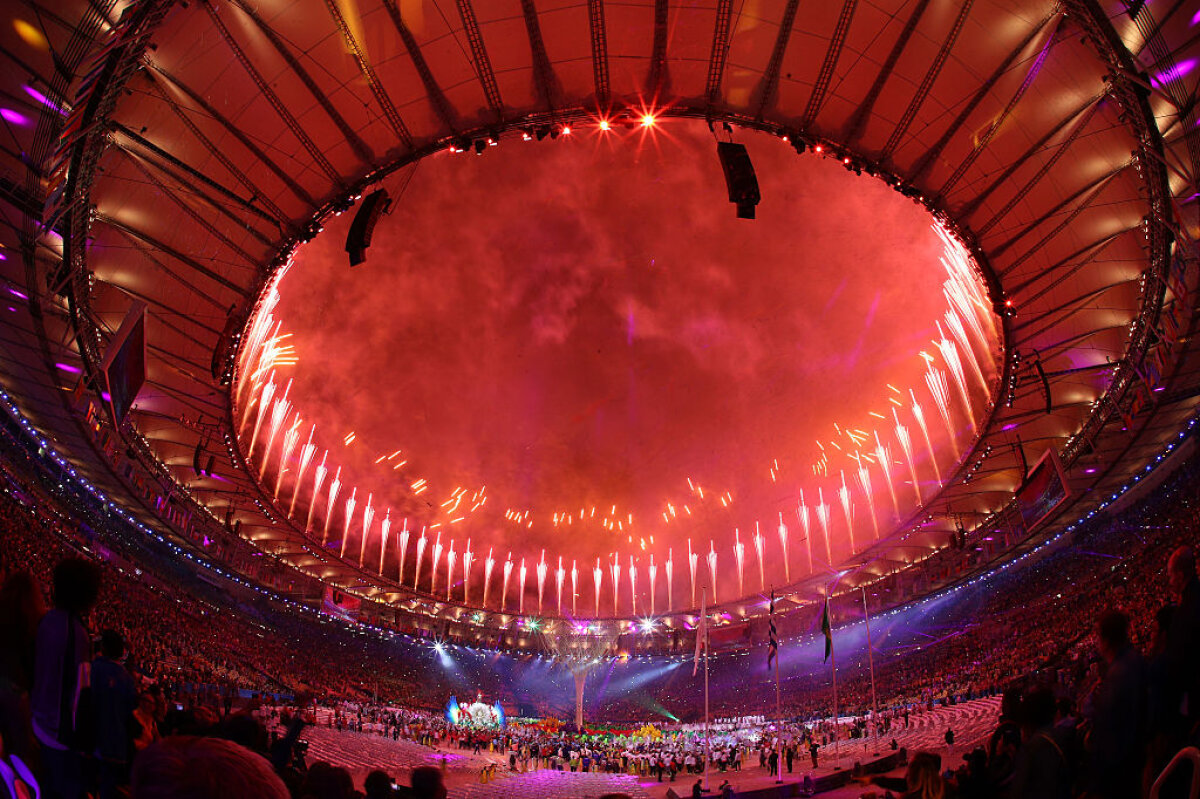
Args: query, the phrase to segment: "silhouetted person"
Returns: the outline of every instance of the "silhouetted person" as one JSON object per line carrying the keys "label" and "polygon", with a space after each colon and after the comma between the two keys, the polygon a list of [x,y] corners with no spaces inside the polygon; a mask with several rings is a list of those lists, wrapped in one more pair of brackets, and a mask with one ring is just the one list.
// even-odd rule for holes
{"label": "silhouetted person", "polygon": [[0,588],[0,735],[8,752],[17,756],[22,762],[33,763],[38,746],[32,732],[30,717],[30,692],[33,680],[35,644],[37,627],[45,612],[40,587],[35,577],[27,569],[10,573]]}
{"label": "silhouetted person", "polygon": [[1099,651],[1108,668],[1093,696],[1092,727],[1087,739],[1088,762],[1088,790],[1096,796],[1111,799],[1132,799],[1139,795],[1145,736],[1146,701],[1145,666],[1143,659],[1131,643],[1129,635],[1129,617],[1118,611],[1109,611],[1102,616],[1098,624]]}
{"label": "silhouetted person", "polygon": [[66,558],[56,566],[53,578],[53,609],[45,614],[38,626],[35,650],[33,688],[31,698],[33,730],[42,748],[41,754],[44,796],[77,799],[83,794],[84,782],[80,732],[76,727],[79,693],[87,684],[87,665],[91,659],[89,635],[84,620],[98,599],[101,578],[98,567],[92,562],[78,558]]}
{"label": "silhouetted person", "polygon": [[126,784],[131,741],[130,724],[137,697],[133,680],[121,662],[125,653],[124,642],[120,634],[112,630],[105,630],[101,637],[101,655],[93,661],[91,668],[92,697],[96,727],[96,747],[94,752],[98,763],[100,782],[100,799],[109,799],[117,795],[117,785]]}
{"label": "silhouetted person", "polygon": [[447,791],[443,781],[442,773],[438,768],[430,766],[424,766],[413,769],[410,779],[411,793],[414,799],[446,799]]}
{"label": "silhouetted person", "polygon": [[1173,552],[1168,562],[1168,575],[1169,585],[1177,605],[1167,630],[1166,651],[1167,684],[1165,701],[1175,707],[1178,713],[1177,727],[1179,739],[1200,721],[1200,579],[1197,575],[1194,551],[1190,546],[1181,546]]}
{"label": "silhouetted person", "polygon": [[163,739],[141,752],[134,765],[132,776],[132,799],[234,799],[238,797],[255,797],[259,799],[289,799],[287,788],[264,758],[230,741],[214,738],[176,736]]}
{"label": "silhouetted person", "polygon": [[1070,799],[1072,784],[1072,770],[1067,747],[1057,736],[1054,728],[1056,705],[1053,694],[1048,688],[1040,687],[1031,690],[1024,699],[1021,710],[1023,743],[1017,754],[1010,795],[1024,799]]}

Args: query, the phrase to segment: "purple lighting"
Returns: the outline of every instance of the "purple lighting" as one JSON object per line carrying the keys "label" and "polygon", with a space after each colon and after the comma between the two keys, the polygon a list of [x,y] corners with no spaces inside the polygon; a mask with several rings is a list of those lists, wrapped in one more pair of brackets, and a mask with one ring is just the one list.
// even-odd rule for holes
{"label": "purple lighting", "polygon": [[1158,87],[1189,74],[1196,67],[1197,59],[1187,59],[1166,70],[1159,73],[1151,78],[1151,83]]}
{"label": "purple lighting", "polygon": [[30,121],[28,117],[14,110],[6,108],[0,108],[0,116],[6,121],[12,124],[23,126],[28,126]]}
{"label": "purple lighting", "polygon": [[1085,475],[1086,474],[1093,474],[1098,470],[1094,467],[1089,467],[1084,470]]}
{"label": "purple lighting", "polygon": [[1006,425],[1002,427],[1002,431],[1008,431],[1016,428],[1020,425],[1015,422]]}
{"label": "purple lighting", "polygon": [[22,300],[29,300],[28,296],[17,289],[12,287],[8,288],[9,293],[18,298]]}
{"label": "purple lighting", "polygon": [[72,365],[60,362],[56,362],[55,365],[59,370],[75,374],[81,373],[81,369]]}

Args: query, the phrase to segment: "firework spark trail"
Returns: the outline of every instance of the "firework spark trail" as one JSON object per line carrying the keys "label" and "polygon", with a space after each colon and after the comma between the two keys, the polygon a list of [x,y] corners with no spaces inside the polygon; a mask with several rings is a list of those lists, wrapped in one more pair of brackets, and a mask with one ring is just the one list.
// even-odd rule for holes
{"label": "firework spark trail", "polygon": [[339,466],[330,485],[327,500],[327,505],[323,528],[322,542],[322,546],[326,545],[329,527],[333,516],[333,509],[341,486],[340,475],[341,467]]}
{"label": "firework spark trail", "polygon": [[378,571],[381,576],[383,576],[384,563],[391,524],[390,519],[390,508],[385,513],[385,519],[381,522],[380,551],[379,566]]}
{"label": "firework spark trail", "polygon": [[665,565],[665,573],[667,585],[667,609],[673,608],[673,552],[671,548],[668,549],[668,558]]}
{"label": "firework spark trail", "polygon": [[442,562],[442,554],[443,550],[442,543],[442,530],[438,530],[438,535],[433,541],[433,564],[430,568],[430,594],[438,594],[438,564]]}
{"label": "firework spark trail", "polygon": [[621,567],[617,553],[614,553],[612,562],[610,566],[612,581],[613,614],[615,617],[618,613],[618,604],[620,584]]}
{"label": "firework spark trail", "polygon": [[965,321],[970,330],[974,333],[981,346],[985,348],[989,348],[989,341],[978,315],[977,308],[969,295],[969,290],[963,287],[958,281],[948,280],[943,283],[943,293],[950,308],[956,311],[960,318]]}
{"label": "firework spark trail", "polygon": [[294,423],[287,430],[284,436],[280,461],[274,488],[274,497],[278,499],[283,477],[287,470],[287,464],[290,460],[299,438],[299,428],[301,424],[301,419],[297,413]]}
{"label": "firework spark trail", "polygon": [[276,387],[273,372],[267,382],[263,387],[259,395],[259,402],[252,434],[247,453],[252,452],[254,448],[268,407],[271,403]]}
{"label": "firework spark trail", "polygon": [[328,451],[324,451],[322,459],[315,471],[312,497],[310,498],[305,528],[306,533],[310,532],[314,510],[316,506],[317,498],[322,487],[325,478],[328,472],[326,462]]}
{"label": "firework spark trail", "polygon": [[511,559],[511,553],[509,553],[506,559],[503,569],[501,605],[501,610],[503,613],[506,609],[508,587],[513,567],[513,563]]}
{"label": "firework spark trail", "polygon": [[372,506],[373,498],[373,494],[369,492],[367,503],[364,509],[363,518],[362,536],[360,543],[360,556],[359,563],[361,568],[365,560],[365,554],[368,537],[374,514],[374,510]]}
{"label": "firework spark trail", "polygon": [[955,344],[944,337],[938,323],[939,339],[936,344],[950,372],[963,404],[972,432],[976,432],[973,405],[966,383],[965,373]]}
{"label": "firework spark trail", "polygon": [[397,574],[397,582],[403,586],[403,578],[404,566],[410,534],[407,526],[408,520],[406,516],[398,540],[398,546],[397,561],[398,565]]}
{"label": "firework spark trail", "polygon": [[920,483],[917,476],[912,448],[911,438],[907,428],[899,422],[897,412],[893,408],[893,415],[895,423],[895,433],[904,455],[910,473],[911,481],[915,491],[918,505],[923,504],[920,488]]}
{"label": "firework spark trail", "polygon": [[527,570],[524,557],[521,558],[519,570],[519,588],[520,590],[518,600],[519,614],[524,615],[523,605],[524,601]]}
{"label": "firework spark trail", "polygon": [[[783,558],[785,573],[785,581],[790,583],[790,570],[789,551],[788,528],[784,522],[782,512],[779,512],[779,523],[777,529],[780,541]],[[760,551],[760,564],[762,559],[762,555]]]}
{"label": "firework spark trail", "polygon": [[740,541],[739,531],[735,528],[735,543],[733,547],[738,577],[738,596],[744,596],[743,578],[744,556],[744,546]]}
{"label": "firework spark trail", "polygon": [[563,614],[562,603],[562,592],[565,579],[565,571],[562,562],[561,554],[558,558],[558,565],[556,571],[556,605],[559,615]]}
{"label": "firework spark trail", "polygon": [[650,562],[647,570],[649,587],[649,613],[652,618],[655,614],[655,589],[657,573],[657,567],[654,560],[654,555],[651,551],[650,558]]}
{"label": "firework spark trail", "polygon": [[955,435],[955,429],[950,414],[950,401],[948,383],[944,372],[927,363],[927,371],[925,376],[926,382],[947,432],[952,449],[957,453],[957,445]]}
{"label": "firework spark trail", "polygon": [[800,521],[804,536],[807,557],[810,573],[815,570],[812,554],[812,548],[809,509],[805,503],[803,489],[800,489],[800,497],[797,509],[797,516]]}
{"label": "firework spark trail", "polygon": [[493,547],[489,547],[488,554],[484,562],[484,580],[483,597],[481,606],[486,608],[489,594],[491,578],[495,563],[493,556]]}
{"label": "firework spark trail", "polygon": [[959,316],[953,308],[948,308],[944,314],[944,318],[951,333],[961,349],[966,355],[966,359],[972,368],[972,372],[978,381],[985,394],[990,393],[988,383],[981,366],[978,357],[970,343]]}
{"label": "firework spark trail", "polygon": [[446,601],[450,601],[453,584],[453,574],[456,562],[457,556],[455,549],[455,541],[451,539],[447,555]]}
{"label": "firework spark trail", "polygon": [[691,603],[694,608],[696,605],[696,582],[697,576],[698,554],[692,551],[691,540],[689,537],[688,542],[688,560],[691,578]]}
{"label": "firework spark trail", "polygon": [[302,486],[302,482],[308,468],[315,453],[316,446],[312,444],[312,437],[315,430],[315,425],[311,425],[308,440],[306,444],[302,447],[296,479],[293,486],[293,490],[288,509],[288,515],[290,519],[294,514],[294,508]]}
{"label": "firework spark trail", "polygon": [[712,540],[710,538],[710,551],[707,557],[711,580],[713,588],[713,599],[715,605],[717,598],[717,554]]}
{"label": "firework spark trail", "polygon": [[351,496],[347,500],[345,504],[345,514],[343,522],[343,530],[339,554],[340,557],[345,557],[345,550],[349,535],[349,529],[356,503],[356,494],[357,488],[353,487]]}
{"label": "firework spark trail", "polygon": [[413,587],[416,591],[418,587],[419,576],[424,553],[427,547],[426,527],[423,526],[420,537],[417,543],[416,548],[415,567],[413,579]]}
{"label": "firework spark trail", "polygon": [[628,574],[631,596],[631,613],[636,616],[637,612],[636,598],[637,568],[632,554],[629,558],[629,567]]}
{"label": "firework spark trail", "polygon": [[290,379],[285,388],[283,396],[275,398],[270,417],[267,441],[262,453],[262,460],[259,470],[259,479],[261,480],[265,472],[277,434],[284,420],[290,412],[291,406],[287,398],[291,385]]}
{"label": "firework spark trail", "polygon": [[942,479],[935,455],[922,407],[915,397],[915,393],[910,388],[910,395],[912,402],[912,412],[922,432],[931,464],[934,468],[936,481],[939,487],[943,485]]}
{"label": "firework spark trail", "polygon": [[540,560],[536,567],[538,598],[538,614],[542,616],[543,610],[543,600],[545,579],[548,567],[545,561],[545,551],[544,548],[541,552]]}
{"label": "firework spark trail", "polygon": [[571,600],[572,616],[577,618],[578,580],[578,571],[575,559],[572,559],[571,578],[572,593]]}
{"label": "firework spark trail", "polygon": [[838,494],[845,516],[849,537],[851,554],[854,554],[857,550],[855,543],[851,495],[845,479],[844,469],[841,473],[841,486],[838,490]]}
{"label": "firework spark trail", "polygon": [[818,503],[816,507],[816,514],[824,535],[827,560],[827,564],[832,565],[832,550],[831,543],[829,506],[823,501],[823,487],[818,487]]}
{"label": "firework spark trail", "polygon": [[594,615],[598,617],[600,614],[600,605],[602,590],[603,571],[600,565],[600,558],[598,557],[596,561],[596,565],[593,570],[593,574],[595,594],[595,604]]}
{"label": "firework spark trail", "polygon": [[758,522],[756,522],[756,531],[754,537],[754,541],[758,562],[760,577],[760,591],[765,590],[764,552],[765,537],[760,533]]}
{"label": "firework spark trail", "polygon": [[887,447],[881,443],[877,430],[874,434],[876,446],[874,452],[875,456],[883,474],[889,493],[896,519],[900,520],[900,515],[891,472],[892,463],[891,454]]}
{"label": "firework spark trail", "polygon": [[475,558],[474,553],[471,549],[471,539],[468,538],[462,561],[464,581],[463,586],[463,603],[469,603],[469,584],[471,568]]}
{"label": "firework spark trail", "polygon": [[866,499],[873,527],[874,535],[874,540],[878,540],[880,533],[877,519],[869,469],[866,464],[860,461],[857,471],[857,477],[860,488]]}

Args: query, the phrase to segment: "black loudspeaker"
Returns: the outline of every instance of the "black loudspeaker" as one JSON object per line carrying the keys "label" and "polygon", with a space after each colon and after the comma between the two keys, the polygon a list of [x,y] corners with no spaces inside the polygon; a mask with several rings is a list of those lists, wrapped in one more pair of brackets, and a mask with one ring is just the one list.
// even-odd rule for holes
{"label": "black loudspeaker", "polygon": [[731,142],[718,142],[717,149],[727,187],[729,200],[737,206],[737,218],[755,219],[755,208],[761,199],[760,191],[753,165],[744,145]]}
{"label": "black loudspeaker", "polygon": [[201,467],[201,456],[203,452],[203,442],[198,442],[194,452],[192,464],[194,473],[198,476],[203,476],[203,471]]}
{"label": "black loudspeaker", "polygon": [[212,477],[213,471],[215,464],[215,455],[210,455],[204,468],[204,472],[205,476]]}
{"label": "black loudspeaker", "polygon": [[379,189],[366,196],[357,211],[348,233],[345,248],[348,254],[351,268],[365,261],[365,252],[371,243],[373,231],[380,217],[390,206],[390,199],[385,189]]}

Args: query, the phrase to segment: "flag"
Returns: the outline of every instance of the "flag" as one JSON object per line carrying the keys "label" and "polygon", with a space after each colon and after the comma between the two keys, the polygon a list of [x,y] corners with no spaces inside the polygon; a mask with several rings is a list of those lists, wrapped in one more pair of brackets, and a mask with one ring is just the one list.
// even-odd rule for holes
{"label": "flag", "polygon": [[778,654],[778,645],[777,630],[774,617],[775,609],[775,604],[774,591],[772,590],[770,603],[769,616],[768,666],[768,669]]}
{"label": "flag", "polygon": [[699,667],[702,647],[707,646],[706,639],[707,631],[706,608],[706,591],[702,591],[702,604],[696,630],[696,643],[694,661],[693,676],[696,676]]}
{"label": "flag", "polygon": [[821,622],[821,631],[825,638],[825,661],[828,661],[832,651],[832,633],[828,609],[828,597],[826,597]]}

